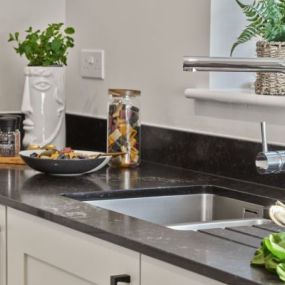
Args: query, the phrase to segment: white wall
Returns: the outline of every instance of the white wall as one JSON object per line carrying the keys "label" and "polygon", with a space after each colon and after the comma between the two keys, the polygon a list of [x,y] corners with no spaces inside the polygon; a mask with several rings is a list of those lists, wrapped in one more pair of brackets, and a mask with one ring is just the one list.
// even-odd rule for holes
{"label": "white wall", "polygon": [[[182,71],[182,59],[184,55],[191,54],[209,55],[210,0],[182,0],[176,1],[166,0],[124,0],[120,1],[108,0],[73,0],[67,2],[67,23],[76,27],[76,48],[72,51],[67,80],[68,111],[93,116],[106,117],[107,95],[108,88],[136,88],[142,90],[143,123],[159,125],[175,128],[196,129],[200,124],[195,117],[193,103],[189,100],[185,100],[183,92],[186,87],[203,87],[208,86],[208,74],[190,74]],[[106,53],[106,77],[105,81],[82,79],[79,74],[79,59],[80,49],[102,48]]]}
{"label": "white wall", "polygon": [[[37,27],[45,26],[48,22],[64,21],[66,15],[68,24],[76,27],[76,46],[70,53],[67,71],[67,112],[97,117],[106,117],[107,88],[137,88],[142,90],[143,123],[223,136],[237,137],[249,140],[260,140],[258,120],[266,119],[270,123],[268,132],[272,143],[285,143],[285,119],[282,109],[266,109],[242,105],[199,103],[184,98],[184,89],[190,87],[196,88],[219,87],[233,87],[248,86],[255,75],[241,74],[211,74],[210,79],[208,73],[187,73],[182,71],[182,55],[199,55],[228,56],[231,44],[239,34],[246,22],[234,0],[182,0],[176,1],[166,0],[123,0],[119,1],[109,0],[52,0],[48,1],[40,0],[0,0],[1,5],[0,16],[0,111],[19,111],[24,78],[23,71],[26,61],[18,56],[7,42],[7,34],[12,31],[22,31],[30,25]],[[102,48],[106,53],[106,76],[105,81],[82,79],[79,74],[79,60],[80,50],[85,48],[93,49]],[[254,56],[254,42],[237,48],[235,56]]]}
{"label": "white wall", "polygon": [[[285,124],[284,109],[280,108],[260,107],[247,105],[215,104],[208,102],[206,103],[196,103],[196,114],[202,117],[212,118],[216,125],[215,129],[217,133],[228,136],[240,137],[249,140],[260,141],[260,131],[259,122],[263,120],[267,121],[268,133],[270,143],[285,144]],[[241,10],[234,0],[212,0],[211,5],[211,31],[210,52],[211,56],[229,56],[231,47],[243,29],[246,27],[247,23],[245,16],[241,13]],[[255,73],[211,73],[210,78],[210,88],[248,88],[252,87],[255,80]],[[255,46],[256,39],[245,44],[238,46],[234,53],[233,57],[256,57]],[[243,0],[243,3],[252,3],[252,0]],[[258,95],[255,99],[258,100]]]}
{"label": "white wall", "polygon": [[[246,26],[248,24],[246,18],[237,4],[234,0],[212,0],[211,5],[211,17],[210,40],[210,55],[218,57],[230,56],[230,51],[233,44],[237,39],[241,32]],[[255,79],[255,73],[212,73],[210,77],[210,88],[250,88]],[[233,53],[233,57],[255,57],[255,41],[250,41],[237,47]],[[243,0],[243,3],[252,3],[252,0]]]}
{"label": "white wall", "polygon": [[41,28],[52,22],[65,22],[65,0],[23,0],[0,0],[0,83],[0,111],[19,111],[20,109],[23,85],[24,81],[24,67],[27,63],[25,59],[16,54],[12,47],[13,45],[7,42],[8,36],[9,33],[19,31],[22,35],[27,27],[32,26],[35,28]]}
{"label": "white wall", "polygon": [[[229,56],[231,45],[244,27],[246,21],[235,1],[223,0],[182,0],[176,1],[154,0],[129,0],[117,1],[107,0],[103,1],[95,0],[67,0],[67,23],[75,26],[77,31],[76,38],[77,44],[71,55],[67,78],[67,108],[68,112],[106,118],[107,89],[119,87],[126,88],[137,88],[142,90],[143,122],[147,124],[230,137],[236,137],[248,140],[260,140],[259,121],[265,119],[269,122],[269,130],[270,142],[281,143],[285,142],[283,132],[285,121],[282,114],[283,110],[270,110],[258,107],[212,103],[200,103],[185,99],[184,94],[184,89],[189,87],[196,88],[209,86],[208,73],[190,73],[182,72],[182,55],[200,55]],[[106,77],[105,81],[82,79],[79,74],[79,60],[80,50],[85,48],[90,49],[100,48],[106,50]],[[254,81],[254,74],[211,74],[210,83],[212,88],[247,87]],[[254,42],[237,48],[235,56],[254,56]]]}

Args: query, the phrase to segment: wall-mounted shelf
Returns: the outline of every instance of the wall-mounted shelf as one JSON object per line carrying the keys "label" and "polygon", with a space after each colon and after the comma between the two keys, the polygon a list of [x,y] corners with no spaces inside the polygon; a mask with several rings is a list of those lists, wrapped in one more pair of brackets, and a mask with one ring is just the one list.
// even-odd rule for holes
{"label": "wall-mounted shelf", "polygon": [[223,103],[242,104],[261,106],[281,107],[285,107],[285,96],[278,96],[260,95],[256,95],[253,90],[239,89],[212,89],[214,90],[208,89],[198,89],[190,88],[185,90],[185,94],[187,98],[192,99],[203,101],[210,101]]}

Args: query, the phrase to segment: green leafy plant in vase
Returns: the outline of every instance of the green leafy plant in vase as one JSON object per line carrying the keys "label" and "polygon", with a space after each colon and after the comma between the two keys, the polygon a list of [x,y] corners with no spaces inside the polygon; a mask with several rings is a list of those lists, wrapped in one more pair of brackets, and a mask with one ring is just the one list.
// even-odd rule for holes
{"label": "green leafy plant in vase", "polygon": [[64,27],[64,23],[53,23],[48,25],[46,29],[42,30],[35,30],[30,26],[26,31],[26,37],[21,41],[19,32],[14,33],[10,33],[8,41],[16,43],[15,50],[20,56],[25,56],[28,61],[28,65],[25,69],[25,82],[21,110],[25,115],[25,119],[23,123],[25,133],[23,141],[24,148],[32,144],[42,145],[50,144],[54,144],[59,148],[65,147],[65,67],[63,66],[67,65],[68,50],[74,46],[74,40],[72,36],[75,32],[73,27]]}
{"label": "green leafy plant in vase", "polygon": [[[257,57],[264,57],[285,58],[285,0],[255,0],[250,4],[245,4],[239,0],[235,0],[245,15],[249,24],[246,26],[232,46],[231,51],[232,56],[236,48],[236,47],[249,41],[254,38],[260,39],[256,44]],[[268,95],[285,95],[285,75],[278,73],[261,73],[257,73],[257,78],[255,84],[255,91],[257,94]]]}
{"label": "green leafy plant in vase", "polygon": [[19,32],[13,33],[15,34],[10,33],[8,41],[18,43],[14,50],[21,56],[25,55],[25,56],[29,62],[28,66],[42,66],[63,65],[67,65],[67,61],[68,49],[74,47],[74,40],[72,36],[75,32],[74,27],[68,27],[63,30],[63,23],[54,23],[49,25],[44,31],[36,30],[34,31],[32,27],[29,27],[26,31],[27,34],[25,39],[22,42],[19,38],[20,35]]}

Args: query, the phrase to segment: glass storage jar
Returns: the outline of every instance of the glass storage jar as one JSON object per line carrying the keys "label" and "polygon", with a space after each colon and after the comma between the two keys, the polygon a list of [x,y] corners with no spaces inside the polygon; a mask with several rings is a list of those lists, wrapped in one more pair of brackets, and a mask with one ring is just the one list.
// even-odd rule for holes
{"label": "glass storage jar", "polygon": [[16,131],[17,125],[17,121],[18,121],[16,117],[8,117],[4,116],[6,117],[0,117],[0,156],[9,157],[15,156],[18,154],[17,143],[17,137],[18,135]]}
{"label": "glass storage jar", "polygon": [[20,133],[21,125],[22,117],[19,115],[15,115],[16,119],[17,117],[16,133],[16,154],[18,154],[20,152],[21,148],[21,131]]}
{"label": "glass storage jar", "polygon": [[139,90],[119,89],[109,89],[108,119],[107,140],[107,151],[111,153],[118,152],[123,152],[124,154],[111,158],[109,165],[115,167],[134,167],[139,165],[141,159],[140,140],[141,133],[140,116],[140,103],[139,101],[141,92]]}
{"label": "glass storage jar", "polygon": [[[16,151],[16,155],[20,152],[21,148],[21,130],[20,132],[22,121],[22,117],[21,115],[13,114],[1,114],[0,117],[16,118],[17,119],[16,130],[15,129],[16,137],[15,136],[16,143],[15,141],[16,148],[15,153]],[[14,120],[13,118],[12,120]]]}

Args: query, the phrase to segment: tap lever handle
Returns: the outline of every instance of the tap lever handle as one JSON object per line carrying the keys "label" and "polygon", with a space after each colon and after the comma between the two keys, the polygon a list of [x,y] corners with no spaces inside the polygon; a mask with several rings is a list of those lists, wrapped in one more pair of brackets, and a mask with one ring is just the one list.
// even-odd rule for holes
{"label": "tap lever handle", "polygon": [[267,138],[266,131],[266,123],[267,122],[263,121],[261,123],[261,128],[262,144],[262,150],[264,153],[268,152]]}

